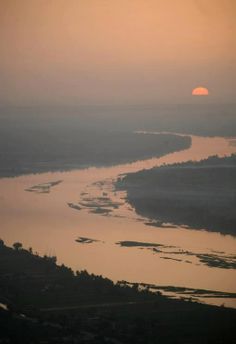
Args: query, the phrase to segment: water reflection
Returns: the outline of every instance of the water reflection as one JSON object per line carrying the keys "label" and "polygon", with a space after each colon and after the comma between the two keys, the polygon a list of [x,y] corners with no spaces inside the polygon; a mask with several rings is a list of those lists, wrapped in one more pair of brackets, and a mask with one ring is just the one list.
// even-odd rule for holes
{"label": "water reflection", "polygon": [[[197,161],[212,155],[224,156],[236,152],[236,147],[228,140],[220,137],[208,138],[192,136],[192,144],[191,148],[156,159],[156,158],[111,167],[93,168],[68,172],[47,173],[23,176],[15,178],[4,178],[0,180],[0,216],[1,220],[0,237],[8,244],[19,240],[27,247],[31,247],[41,254],[52,254],[57,256],[59,263],[63,263],[71,267],[75,270],[85,269],[96,274],[101,274],[115,280],[126,280],[161,285],[184,286],[194,288],[235,292],[236,273],[234,269],[212,268],[200,261],[196,256],[192,256],[190,265],[188,255],[181,262],[171,259],[165,259],[151,250],[137,248],[127,248],[114,244],[119,241],[129,241],[152,242],[167,246],[175,246],[179,249],[197,254],[210,254],[214,251],[223,251],[225,255],[234,255],[236,250],[236,239],[228,235],[224,236],[218,233],[211,233],[204,231],[189,230],[185,228],[173,228],[165,224],[165,228],[146,226],[146,219],[140,219],[125,201],[125,194],[114,191],[113,182],[119,174],[146,169],[159,165],[193,160]],[[63,181],[48,192],[26,192],[25,190],[37,185],[46,186],[54,181]],[[94,242],[88,245],[76,242],[77,237],[88,238],[93,238]],[[106,213],[98,211],[104,203],[106,208],[113,210]],[[231,301],[231,305],[236,306],[236,301]]]}

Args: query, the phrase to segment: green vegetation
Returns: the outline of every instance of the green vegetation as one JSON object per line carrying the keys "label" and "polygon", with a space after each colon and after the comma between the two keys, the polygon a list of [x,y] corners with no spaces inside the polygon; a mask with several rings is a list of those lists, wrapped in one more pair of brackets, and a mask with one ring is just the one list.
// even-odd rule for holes
{"label": "green vegetation", "polygon": [[212,231],[218,231],[224,234],[229,234],[236,235],[236,214],[235,210],[236,194],[236,154],[229,157],[220,158],[215,156],[200,162],[192,162],[182,163],[164,166],[127,174],[123,179],[119,179],[116,185],[118,189],[126,190],[128,200],[140,215],[147,217],[157,222],[157,226],[161,223],[172,223],[175,225],[186,225],[193,228],[200,229],[206,229]]}

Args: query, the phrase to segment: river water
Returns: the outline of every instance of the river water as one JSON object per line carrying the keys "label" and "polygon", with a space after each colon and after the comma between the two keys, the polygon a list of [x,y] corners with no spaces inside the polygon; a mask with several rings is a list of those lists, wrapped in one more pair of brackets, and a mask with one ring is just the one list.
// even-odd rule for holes
{"label": "river water", "polygon": [[[165,228],[148,226],[147,219],[140,218],[125,200],[125,193],[114,191],[113,182],[122,174],[156,166],[191,160],[197,161],[212,155],[224,156],[236,152],[236,146],[232,144],[232,139],[217,137],[210,138],[206,137],[192,136],[192,144],[190,148],[179,152],[169,154],[163,157],[150,159],[109,167],[81,169],[68,172],[47,173],[0,179],[0,237],[9,245],[16,241],[21,241],[26,249],[30,247],[41,255],[56,255],[59,263],[63,263],[75,270],[87,269],[91,273],[100,274],[115,281],[124,280],[132,282],[141,282],[163,286],[175,286],[229,292],[236,292],[236,269],[214,268],[209,266],[199,260],[199,254],[215,254],[221,257],[232,257],[236,255],[236,240],[233,236],[179,227],[174,227],[170,224],[165,224]],[[149,247],[122,247],[116,243],[120,241],[135,241],[149,243],[161,244],[161,252],[155,252]],[[236,307],[236,299],[212,298],[198,298],[200,301]],[[76,242],[77,237],[84,237],[96,240],[87,244]],[[47,184],[32,189],[32,186],[61,180],[62,182],[55,185]],[[185,254],[186,251],[194,253],[191,255]]]}

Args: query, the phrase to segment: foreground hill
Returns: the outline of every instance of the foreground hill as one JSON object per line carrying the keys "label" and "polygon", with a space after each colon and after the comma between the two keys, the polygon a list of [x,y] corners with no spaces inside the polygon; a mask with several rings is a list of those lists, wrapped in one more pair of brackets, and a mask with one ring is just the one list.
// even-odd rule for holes
{"label": "foreground hill", "polygon": [[140,292],[136,285],[129,287],[122,284],[115,284],[111,281],[100,276],[89,275],[86,271],[74,273],[68,267],[56,265],[56,257],[40,257],[32,253],[32,250],[24,250],[19,243],[14,245],[14,249],[6,247],[1,240],[0,245],[0,343],[7,343],[147,343],[235,343],[236,339],[235,323],[236,319],[236,310],[203,305],[191,302],[172,300],[162,297],[159,293],[154,294],[147,291]]}
{"label": "foreground hill", "polygon": [[118,181],[117,187],[127,191],[127,196],[128,200],[135,208],[138,213],[153,220],[158,220],[158,222],[169,222],[179,225],[187,225],[193,228],[199,229],[203,228],[212,231],[218,231],[222,233],[236,235],[236,214],[235,210],[236,198],[236,154],[229,157],[220,158],[216,156],[210,158],[199,162],[189,162],[180,164],[168,165],[160,167],[129,174]]}

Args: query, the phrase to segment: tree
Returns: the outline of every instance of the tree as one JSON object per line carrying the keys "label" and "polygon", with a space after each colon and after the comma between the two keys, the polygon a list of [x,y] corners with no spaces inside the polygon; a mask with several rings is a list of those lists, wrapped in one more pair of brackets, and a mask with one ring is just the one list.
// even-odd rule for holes
{"label": "tree", "polygon": [[23,246],[22,243],[18,242],[16,242],[13,244],[13,248],[17,251],[21,249],[22,249]]}
{"label": "tree", "polygon": [[57,257],[55,256],[47,256],[46,254],[43,256],[44,260],[45,260],[51,263],[56,264],[57,260]]}
{"label": "tree", "polygon": [[4,247],[4,242],[1,238],[0,241],[0,248]]}

